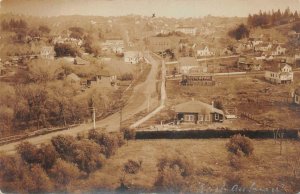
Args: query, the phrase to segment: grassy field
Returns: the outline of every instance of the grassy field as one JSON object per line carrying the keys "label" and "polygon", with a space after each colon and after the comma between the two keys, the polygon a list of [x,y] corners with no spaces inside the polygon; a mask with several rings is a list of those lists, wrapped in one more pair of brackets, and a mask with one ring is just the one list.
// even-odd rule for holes
{"label": "grassy field", "polygon": [[[300,183],[299,179],[300,173],[300,162],[299,158],[300,152],[300,141],[282,141],[282,155],[280,155],[280,145],[278,141],[276,144],[274,140],[252,140],[254,144],[254,154],[247,158],[243,158],[242,163],[242,167],[239,169],[232,168],[229,163],[229,155],[226,149],[225,144],[230,140],[220,139],[214,139],[212,140],[172,140],[130,141],[129,144],[124,146],[119,149],[116,155],[109,159],[104,167],[100,170],[92,174],[84,184],[79,184],[78,188],[84,189],[86,184],[97,189],[104,188],[110,190],[116,189],[120,184],[120,180],[123,175],[123,166],[129,159],[142,161],[142,166],[141,171],[136,174],[125,175],[124,183],[131,188],[142,188],[151,191],[154,183],[158,174],[158,171],[156,166],[159,159],[168,156],[179,156],[184,157],[191,162],[194,168],[195,175],[191,184],[196,184],[195,188],[201,189],[201,187],[208,188],[208,187],[215,188],[223,186],[229,178],[227,177],[239,175],[241,182],[240,186],[249,187],[255,182],[257,188],[277,188],[281,191],[288,192],[300,191]],[[297,183],[294,174],[299,178]]]}

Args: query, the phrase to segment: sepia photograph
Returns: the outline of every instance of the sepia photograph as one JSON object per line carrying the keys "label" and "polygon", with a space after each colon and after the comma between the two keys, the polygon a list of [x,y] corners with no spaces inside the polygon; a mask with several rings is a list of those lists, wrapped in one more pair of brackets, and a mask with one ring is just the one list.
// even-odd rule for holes
{"label": "sepia photograph", "polygon": [[300,194],[300,0],[0,0],[0,194],[21,193],[60,194],[64,193],[85,194],[176,194],[212,194],[216,193],[259,194]]}

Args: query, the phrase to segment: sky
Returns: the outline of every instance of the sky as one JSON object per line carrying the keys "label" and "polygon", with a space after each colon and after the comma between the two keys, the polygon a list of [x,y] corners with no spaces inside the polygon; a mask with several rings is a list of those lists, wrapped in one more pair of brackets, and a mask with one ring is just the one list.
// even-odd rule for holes
{"label": "sky", "polygon": [[187,17],[202,17],[207,15],[220,16],[226,16],[230,17],[235,16],[246,16],[250,13],[256,13],[260,10],[269,10],[286,9],[288,6],[292,11],[296,10],[300,11],[300,0],[0,0],[0,13],[8,12],[39,16],[77,15],[117,16],[133,14],[151,16],[154,12],[157,16],[176,17],[174,18]]}

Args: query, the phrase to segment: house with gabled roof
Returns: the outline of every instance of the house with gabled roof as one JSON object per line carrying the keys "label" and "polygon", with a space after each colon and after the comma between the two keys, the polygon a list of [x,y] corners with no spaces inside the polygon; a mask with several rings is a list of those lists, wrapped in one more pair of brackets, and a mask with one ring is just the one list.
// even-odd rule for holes
{"label": "house with gabled roof", "polygon": [[176,118],[179,123],[183,123],[198,124],[206,123],[219,122],[223,122],[224,116],[224,112],[221,110],[214,107],[213,102],[212,104],[208,104],[200,101],[195,101],[193,100],[191,101],[179,104],[175,106]]}
{"label": "house with gabled roof", "polygon": [[292,67],[289,65],[285,63],[280,63],[277,65],[272,65],[265,73],[265,79],[272,83],[279,84],[284,84],[293,82],[293,74]]}
{"label": "house with gabled roof", "polygon": [[177,27],[175,31],[178,32],[180,32],[184,34],[195,36],[197,32],[197,28],[196,27],[188,26],[180,26],[182,27]]}

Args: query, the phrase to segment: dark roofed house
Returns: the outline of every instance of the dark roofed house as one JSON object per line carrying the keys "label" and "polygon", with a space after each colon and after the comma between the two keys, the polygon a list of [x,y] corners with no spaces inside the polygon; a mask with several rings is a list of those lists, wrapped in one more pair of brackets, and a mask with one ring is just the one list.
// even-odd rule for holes
{"label": "dark roofed house", "polygon": [[199,101],[189,101],[175,106],[175,111],[177,116],[177,120],[182,123],[192,123],[197,124],[206,123],[219,122],[223,122],[224,114],[222,110],[216,108],[212,105]]}

